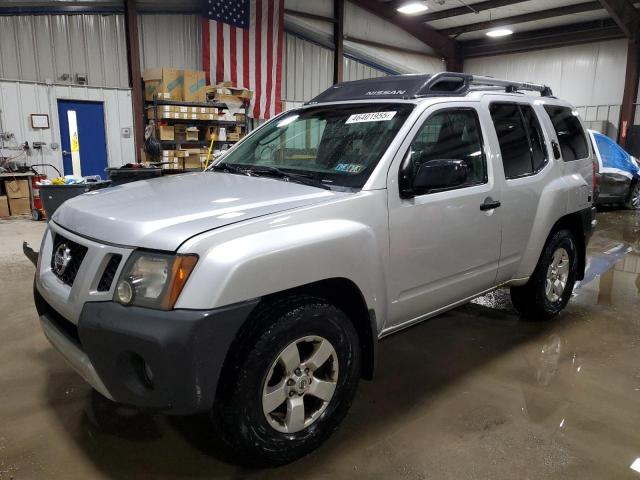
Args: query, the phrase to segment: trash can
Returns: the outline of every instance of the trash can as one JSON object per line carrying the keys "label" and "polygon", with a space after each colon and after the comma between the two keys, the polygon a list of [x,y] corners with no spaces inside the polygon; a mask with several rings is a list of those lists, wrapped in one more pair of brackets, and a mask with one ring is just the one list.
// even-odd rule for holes
{"label": "trash can", "polygon": [[44,209],[49,220],[58,207],[67,200],[89,191],[95,190],[107,187],[111,184],[111,181],[100,181],[98,182],[89,182],[82,184],[56,185],[39,185],[40,195],[43,202]]}
{"label": "trash can", "polygon": [[144,168],[108,168],[107,170],[109,179],[112,181],[112,186],[115,186],[136,181],[156,178],[162,176],[162,168]]}

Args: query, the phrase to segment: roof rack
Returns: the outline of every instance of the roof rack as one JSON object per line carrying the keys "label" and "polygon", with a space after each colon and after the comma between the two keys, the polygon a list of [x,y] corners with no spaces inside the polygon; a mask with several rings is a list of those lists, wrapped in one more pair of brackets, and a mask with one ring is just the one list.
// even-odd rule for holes
{"label": "roof rack", "polygon": [[504,87],[507,93],[514,93],[523,90],[540,92],[541,96],[549,97],[553,95],[551,88],[548,86],[540,84],[536,84],[525,82],[516,82],[505,80],[496,79],[492,77],[484,76],[480,76],[472,75],[471,84],[476,85],[499,87]]}
{"label": "roof rack", "polygon": [[521,90],[538,91],[543,96],[552,96],[552,92],[549,86],[528,83],[507,81],[489,77],[453,72],[441,72],[431,75],[418,74],[389,76],[339,83],[324,91],[306,104],[312,104],[339,101],[374,99],[412,99],[437,96],[464,96],[470,91],[472,86],[479,87],[484,86],[493,89],[500,88],[511,94]]}

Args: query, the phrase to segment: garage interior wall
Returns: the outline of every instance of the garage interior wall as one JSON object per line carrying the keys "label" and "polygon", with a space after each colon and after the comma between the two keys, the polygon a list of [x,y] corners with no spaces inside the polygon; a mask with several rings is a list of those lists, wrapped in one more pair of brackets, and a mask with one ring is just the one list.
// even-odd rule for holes
{"label": "garage interior wall", "polygon": [[87,84],[91,86],[128,88],[127,54],[126,50],[124,17],[120,15],[19,15],[17,16],[0,16],[0,78],[5,79],[60,83],[75,83],[75,74],[83,74],[87,76]]}
{"label": "garage interior wall", "polygon": [[621,39],[608,41],[504,55],[466,59],[464,63],[464,71],[471,74],[486,75],[513,80],[543,83],[551,86],[555,95],[574,104],[589,127],[600,130],[600,126],[606,129],[605,133],[613,138],[617,137],[626,66],[627,40]]}
{"label": "garage interior wall", "polygon": [[141,69],[167,66],[181,69],[196,70],[202,70],[202,36],[201,17],[197,15],[148,14],[138,16],[138,26],[140,46]]}
{"label": "garage interior wall", "polygon": [[[333,84],[333,64],[334,54],[332,50],[292,34],[285,33],[283,54],[282,97],[285,102],[286,109],[298,106],[314,97]],[[349,57],[344,56],[344,81],[377,77],[387,75],[389,72],[374,67]]]}
{"label": "garage interior wall", "polygon": [[[122,138],[122,128],[133,128],[133,115],[130,89],[110,88],[102,88],[62,85],[48,85],[43,83],[10,81],[0,80],[0,130],[13,133],[16,137],[4,143],[6,147],[17,147],[19,143],[27,141],[31,145],[35,142],[43,142],[47,144],[39,151],[31,148],[28,155],[23,154],[15,160],[25,161],[29,164],[46,163],[54,164],[62,173],[62,156],[60,147],[54,150],[50,146],[55,143],[60,144],[57,104],[57,99],[86,100],[104,102],[104,110],[108,163],[110,167],[118,167],[127,163],[135,162],[135,149],[133,136]],[[32,129],[29,116],[31,113],[49,114],[50,129]],[[21,154],[21,150],[2,150],[2,156],[14,157]],[[51,179],[57,176],[53,169],[48,168],[45,172]]]}

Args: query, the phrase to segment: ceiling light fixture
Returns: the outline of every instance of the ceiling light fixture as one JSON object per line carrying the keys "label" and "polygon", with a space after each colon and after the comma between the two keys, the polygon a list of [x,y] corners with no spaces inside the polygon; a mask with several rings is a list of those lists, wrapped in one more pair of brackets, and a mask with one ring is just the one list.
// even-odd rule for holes
{"label": "ceiling light fixture", "polygon": [[500,37],[507,36],[513,34],[513,30],[512,30],[508,28],[497,28],[486,32],[486,36],[493,37]]}
{"label": "ceiling light fixture", "polygon": [[397,8],[398,12],[409,15],[419,13],[428,10],[428,6],[421,2],[409,2],[411,3],[406,3]]}

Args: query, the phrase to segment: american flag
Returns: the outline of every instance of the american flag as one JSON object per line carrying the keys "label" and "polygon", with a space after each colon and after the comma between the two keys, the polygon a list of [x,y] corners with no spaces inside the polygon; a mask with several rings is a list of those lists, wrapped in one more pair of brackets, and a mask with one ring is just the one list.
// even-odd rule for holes
{"label": "american flag", "polygon": [[206,16],[203,20],[203,65],[211,85],[228,80],[235,86],[255,91],[248,110],[251,117],[263,119],[272,117],[281,112],[281,73],[283,42],[284,0],[208,0]]}

